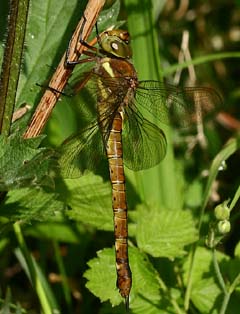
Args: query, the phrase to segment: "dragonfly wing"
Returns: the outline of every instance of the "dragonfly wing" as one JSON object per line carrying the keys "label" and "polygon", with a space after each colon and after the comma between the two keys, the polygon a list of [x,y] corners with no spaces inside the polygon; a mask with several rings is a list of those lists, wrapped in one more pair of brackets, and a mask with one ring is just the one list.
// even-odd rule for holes
{"label": "dragonfly wing", "polygon": [[168,84],[156,81],[141,81],[136,94],[136,100],[139,108],[144,115],[144,111],[150,112],[153,116],[163,123],[169,124],[169,120],[176,126],[185,128],[186,127],[192,126],[198,122],[203,117],[209,116],[219,110],[223,103],[221,96],[213,89],[208,87],[183,87],[183,88]]}
{"label": "dragonfly wing", "polygon": [[104,154],[104,150],[102,138],[99,128],[98,123],[94,122],[86,129],[78,134],[71,137],[64,142],[61,146],[59,150],[59,163],[61,171],[62,176],[66,178],[76,178],[82,175],[86,170],[95,171],[97,170],[97,166],[101,160],[105,160]]}
{"label": "dragonfly wing", "polygon": [[140,112],[133,111],[131,106],[126,108],[124,121],[123,134],[123,151],[124,163],[128,168],[132,170],[137,171],[150,168],[155,166],[165,157],[167,145],[166,138],[162,130],[158,127],[143,117]]}

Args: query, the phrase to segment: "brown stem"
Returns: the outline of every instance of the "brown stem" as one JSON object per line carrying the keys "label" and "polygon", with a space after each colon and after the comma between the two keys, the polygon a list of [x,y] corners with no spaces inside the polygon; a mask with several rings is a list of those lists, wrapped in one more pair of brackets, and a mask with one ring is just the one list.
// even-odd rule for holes
{"label": "brown stem", "polygon": [[[65,52],[49,84],[50,89],[46,90],[39,103],[29,126],[27,130],[24,135],[24,138],[30,138],[39,135],[42,131],[50,115],[68,80],[73,70],[73,67],[66,67],[65,60],[66,62],[66,54]],[[82,37],[85,41],[90,34],[97,20],[99,14],[106,0],[89,0],[86,8],[84,14],[86,21],[83,31]],[[83,18],[81,18],[71,39],[71,46],[68,51],[69,53],[69,58],[73,61],[77,61],[79,57],[85,48],[82,44],[78,44],[79,38],[79,33],[83,22]]]}

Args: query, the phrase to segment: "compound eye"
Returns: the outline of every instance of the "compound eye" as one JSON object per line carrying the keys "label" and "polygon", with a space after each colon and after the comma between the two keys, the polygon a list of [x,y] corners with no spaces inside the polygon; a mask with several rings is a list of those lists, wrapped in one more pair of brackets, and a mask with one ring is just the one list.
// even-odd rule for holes
{"label": "compound eye", "polygon": [[114,51],[118,51],[119,47],[118,43],[115,41],[111,43],[111,46]]}
{"label": "compound eye", "polygon": [[122,31],[119,35],[120,38],[127,43],[129,42],[129,38],[130,36],[128,32],[126,31]]}

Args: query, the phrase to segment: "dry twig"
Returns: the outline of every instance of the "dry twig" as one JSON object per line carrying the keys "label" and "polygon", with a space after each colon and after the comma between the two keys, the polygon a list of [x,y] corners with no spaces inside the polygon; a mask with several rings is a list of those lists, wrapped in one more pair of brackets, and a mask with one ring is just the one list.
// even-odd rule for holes
{"label": "dry twig", "polygon": [[[25,134],[24,133],[24,138],[30,138],[39,135],[42,131],[55,105],[61,94],[60,92],[63,90],[73,70],[73,67],[66,66],[65,62],[66,60],[66,52],[62,58],[49,84],[50,89],[49,87],[45,92],[40,101],[37,107],[30,124]],[[83,40],[86,40],[90,34],[97,20],[99,14],[106,0],[89,0],[89,1],[85,10],[84,15],[86,19],[86,23],[82,34]],[[83,18],[81,18],[71,39],[71,46],[69,50],[69,58],[73,61],[77,61],[79,58],[85,47],[79,43],[79,33],[83,22]]]}

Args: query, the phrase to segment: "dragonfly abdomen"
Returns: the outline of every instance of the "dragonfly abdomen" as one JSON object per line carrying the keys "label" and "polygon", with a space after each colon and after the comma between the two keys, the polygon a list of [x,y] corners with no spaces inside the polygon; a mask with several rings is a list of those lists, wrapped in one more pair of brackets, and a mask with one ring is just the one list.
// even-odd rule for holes
{"label": "dragonfly abdomen", "polygon": [[122,130],[122,119],[120,113],[117,113],[113,120],[112,127],[109,133],[106,148],[109,164],[110,177],[112,185],[112,203],[114,219],[114,228],[116,260],[117,278],[117,286],[121,295],[126,299],[128,299],[131,287],[132,281],[131,271],[129,266],[128,255],[128,249],[127,240],[128,236],[127,217],[127,210],[126,193],[124,169],[123,165],[122,138],[121,134]]}

